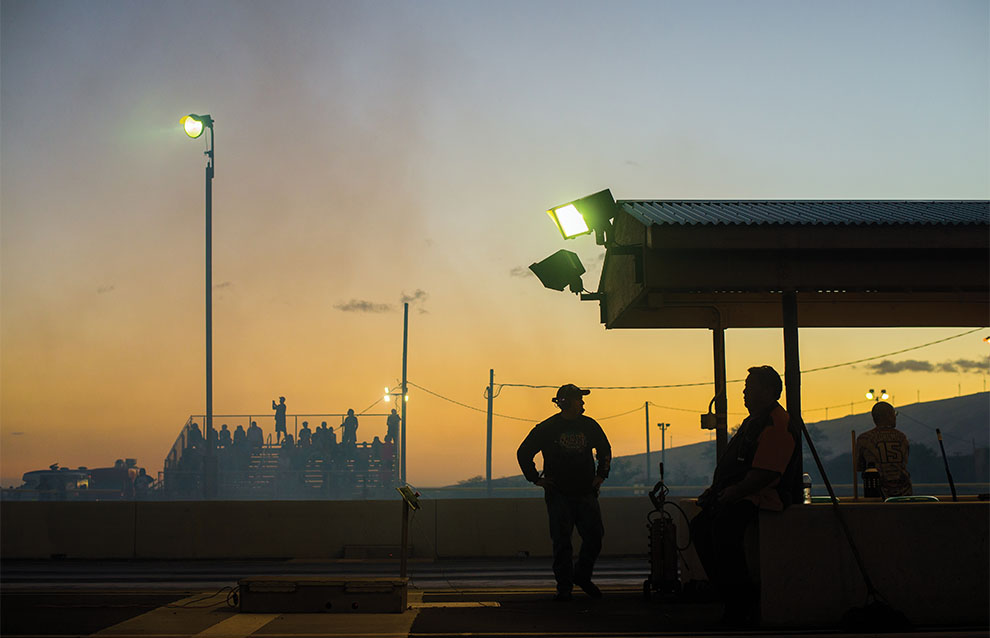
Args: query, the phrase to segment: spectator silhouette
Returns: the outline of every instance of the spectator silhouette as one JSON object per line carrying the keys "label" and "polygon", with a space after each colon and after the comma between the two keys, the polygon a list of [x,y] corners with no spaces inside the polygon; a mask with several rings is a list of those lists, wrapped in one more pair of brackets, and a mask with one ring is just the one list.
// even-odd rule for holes
{"label": "spectator silhouette", "polygon": [[275,410],[275,421],[276,443],[279,445],[282,435],[287,435],[286,424],[286,420],[287,408],[284,396],[280,396],[278,404],[273,400],[272,403],[272,409]]}
{"label": "spectator silhouette", "polygon": [[251,448],[261,448],[264,444],[264,439],[262,431],[255,421],[252,421],[246,433],[247,442]]}
{"label": "spectator silhouette", "polygon": [[137,498],[146,498],[150,493],[150,487],[153,482],[153,478],[147,474],[145,468],[140,468],[137,477],[135,477],[134,482],[135,493]]}
{"label": "spectator silhouette", "polygon": [[379,437],[375,436],[371,444],[371,458],[376,460],[380,460],[381,456],[381,452],[383,444]]}
{"label": "spectator silhouette", "polygon": [[235,430],[233,434],[233,438],[232,442],[234,447],[238,449],[243,448],[246,444],[247,436],[243,426],[239,424]]}
{"label": "spectator silhouette", "polygon": [[[198,424],[194,422],[191,426],[188,435],[187,448],[198,449],[202,449],[203,445],[203,436]],[[118,462],[123,463],[119,459]]]}
{"label": "spectator silhouette", "polygon": [[228,428],[227,424],[222,424],[221,429],[219,433],[219,448],[227,448],[231,447],[232,443],[231,434]]}
{"label": "spectator silhouette", "polygon": [[384,442],[390,442],[394,444],[397,440],[399,426],[402,418],[397,413],[396,409],[393,408],[390,415],[387,418],[387,431],[384,438]]}
{"label": "spectator silhouette", "polygon": [[341,443],[342,445],[351,446],[356,445],[356,432],[358,428],[358,420],[354,413],[354,409],[348,409],[347,415],[342,424],[343,432]]}
{"label": "spectator silhouette", "polygon": [[298,445],[301,447],[309,447],[312,443],[312,432],[309,427],[308,421],[303,421],[302,426],[298,433]]}

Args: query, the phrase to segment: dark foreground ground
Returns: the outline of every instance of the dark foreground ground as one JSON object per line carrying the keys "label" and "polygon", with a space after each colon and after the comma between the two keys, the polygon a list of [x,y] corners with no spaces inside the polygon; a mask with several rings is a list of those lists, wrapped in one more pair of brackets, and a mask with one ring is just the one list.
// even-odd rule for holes
{"label": "dark foreground ground", "polygon": [[[229,592],[241,577],[263,575],[317,575],[337,578],[398,575],[396,562],[352,561],[228,561],[176,562],[10,561],[3,563],[0,593],[0,635],[5,637],[30,636],[252,636],[349,636],[373,638],[420,636],[564,637],[569,636],[802,636],[847,635],[832,627],[811,627],[782,630],[728,630],[718,625],[721,606],[710,601],[691,602],[642,598],[642,584],[649,570],[640,560],[601,560],[596,579],[606,594],[602,600],[592,600],[577,591],[573,602],[551,603],[553,584],[546,561],[528,559],[513,561],[410,562],[409,610],[401,614],[241,614],[229,601]],[[910,636],[988,637],[987,627],[967,628],[920,628]]]}

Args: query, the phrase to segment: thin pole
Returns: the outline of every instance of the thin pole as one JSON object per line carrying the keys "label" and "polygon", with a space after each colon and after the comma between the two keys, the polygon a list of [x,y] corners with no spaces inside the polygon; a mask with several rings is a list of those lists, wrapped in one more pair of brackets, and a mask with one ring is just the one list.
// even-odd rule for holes
{"label": "thin pole", "polygon": [[851,430],[852,472],[853,498],[854,500],[858,500],[858,486],[857,463],[857,457],[856,434],[855,430]]}
{"label": "thin pole", "polygon": [[650,428],[649,405],[649,401],[644,402],[646,429],[646,484],[648,488],[650,487],[651,477]]}
{"label": "thin pole", "polygon": [[[795,433],[796,443],[795,455],[796,471],[793,479],[794,483],[791,488],[797,502],[797,496],[803,493],[802,433],[806,432],[801,412],[801,388],[799,356],[799,344],[797,291],[785,291],[782,296],[783,331],[785,368],[786,408],[792,423],[801,424],[801,429]],[[822,469],[823,480],[828,481]],[[809,441],[809,447],[813,444]]]}
{"label": "thin pole", "polygon": [[492,496],[492,450],[493,428],[493,402],[494,380],[494,370],[490,368],[490,381],[487,393],[487,432],[486,455],[486,475],[487,495]]}
{"label": "thin pole", "polygon": [[727,413],[725,341],[725,332],[719,318],[719,325],[713,329],[714,372],[715,396],[714,406],[716,415],[716,460],[721,457],[727,446],[728,439],[727,434]]}
{"label": "thin pole", "polygon": [[662,444],[661,457],[661,464],[665,464],[665,432],[667,428],[671,424],[667,423],[658,423],[658,427],[660,427],[661,431]]}
{"label": "thin pole", "polygon": [[406,578],[407,574],[408,531],[409,507],[408,501],[403,496],[402,501],[402,517],[401,532],[400,555],[400,578]]}
{"label": "thin pole", "polygon": [[205,301],[206,327],[206,409],[205,438],[207,451],[204,466],[204,498],[213,498],[216,494],[216,478],[214,453],[211,439],[213,415],[212,370],[212,190],[213,168],[213,147],[214,143],[213,130],[210,126],[211,146],[205,171]]}
{"label": "thin pole", "polygon": [[401,483],[406,485],[406,470],[407,462],[406,458],[407,406],[407,364],[408,342],[408,311],[409,305],[407,301],[404,305],[403,336],[402,373],[402,384],[401,388],[402,392],[401,405],[401,446],[400,453],[401,461],[400,465],[401,469]]}

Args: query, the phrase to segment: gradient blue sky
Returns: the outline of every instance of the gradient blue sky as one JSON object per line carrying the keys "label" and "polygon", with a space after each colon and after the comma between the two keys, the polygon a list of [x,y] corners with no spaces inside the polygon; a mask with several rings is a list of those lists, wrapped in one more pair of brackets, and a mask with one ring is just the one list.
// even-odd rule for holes
{"label": "gradient blue sky", "polygon": [[[608,186],[617,198],[984,199],[989,197],[988,2],[222,2],[3,1],[0,5],[0,284],[0,459],[3,484],[48,463],[99,466],[128,455],[155,472],[185,418],[203,410],[203,140],[188,140],[177,127],[181,114],[210,112],[217,121],[217,165],[214,187],[215,411],[267,415],[271,396],[287,395],[290,413],[361,410],[400,375],[402,296],[412,297],[410,380],[480,408],[490,367],[503,382],[613,385],[690,382],[711,380],[710,337],[706,331],[605,332],[595,305],[542,289],[524,267],[564,246],[542,211]],[[422,485],[449,482],[484,472],[484,416],[420,393],[410,398],[409,479]],[[986,374],[900,372],[879,379],[862,367],[809,376],[802,387],[807,408],[859,401],[865,386],[899,387],[902,403],[983,390]],[[898,350],[961,330],[802,330],[802,364],[812,367]],[[708,437],[696,424],[712,392],[702,390],[597,393],[588,402],[591,416],[615,415],[649,400],[689,411],[656,412],[654,419],[672,422],[676,445]],[[777,331],[730,331],[728,338],[730,379],[755,362],[783,365]],[[546,393],[508,388],[496,401],[499,412],[538,420],[552,409]],[[514,450],[530,424],[502,419],[496,422],[495,475],[516,473]],[[987,359],[986,345],[973,335],[911,354],[935,362]],[[642,415],[603,422],[619,454],[642,450]],[[587,236],[566,246],[594,265],[601,251]],[[375,304],[381,312],[352,312],[351,300]],[[361,434],[384,434],[384,424],[368,419]],[[741,412],[741,397],[731,396],[730,411]]]}

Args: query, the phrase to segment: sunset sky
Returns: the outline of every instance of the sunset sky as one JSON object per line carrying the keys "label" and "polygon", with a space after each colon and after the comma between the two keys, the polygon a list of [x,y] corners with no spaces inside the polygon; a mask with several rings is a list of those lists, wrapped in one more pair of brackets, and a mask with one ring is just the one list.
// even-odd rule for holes
{"label": "sunset sky", "polygon": [[[481,409],[491,367],[498,383],[610,386],[711,382],[711,335],[706,331],[604,331],[596,304],[544,289],[526,267],[565,246],[591,265],[584,285],[596,288],[602,250],[590,236],[565,243],[544,214],[546,208],[609,187],[616,198],[827,199],[987,199],[990,195],[990,34],[990,4],[980,1],[686,2],[200,2],[3,0],[0,4],[0,474],[3,486],[18,485],[21,473],[51,464],[101,466],[132,456],[154,474],[187,417],[204,412],[204,138],[190,141],[178,126],[186,113],[211,113],[216,122],[216,174],[213,193],[214,412],[271,416],[270,399],[286,395],[289,414],[363,411],[401,376],[402,299],[410,300],[409,380],[438,394]],[[867,410],[865,389],[884,386],[899,405],[986,390],[988,348],[985,331],[887,358],[803,377],[806,421]],[[413,388],[408,406],[409,481],[418,485],[447,484],[485,472],[485,416]],[[806,369],[881,355],[963,333],[964,326],[939,329],[801,330],[801,364]],[[697,423],[713,392],[707,388],[594,391],[586,403],[590,417],[609,417],[652,401],[651,422],[667,421],[676,446],[709,438]],[[782,337],[778,330],[733,330],[727,334],[728,377],[740,379],[749,365],[768,363],[783,371]],[[551,391],[506,386],[495,401],[496,413],[536,421],[552,414]],[[494,476],[518,474],[514,451],[533,422],[495,419]],[[618,456],[644,450],[644,415],[642,411],[601,421]],[[384,418],[363,417],[358,439],[385,434]],[[741,386],[729,389],[730,425],[742,420]]]}

